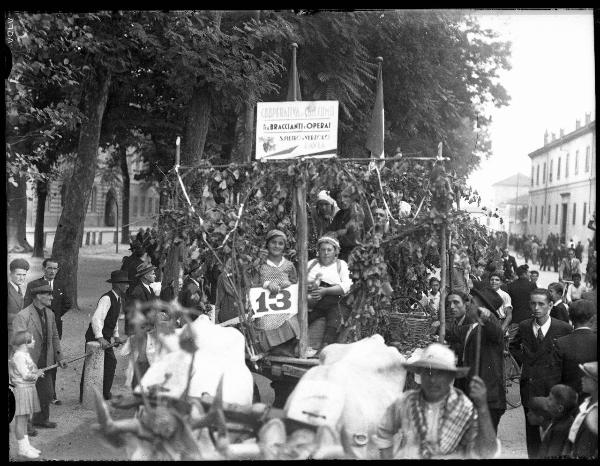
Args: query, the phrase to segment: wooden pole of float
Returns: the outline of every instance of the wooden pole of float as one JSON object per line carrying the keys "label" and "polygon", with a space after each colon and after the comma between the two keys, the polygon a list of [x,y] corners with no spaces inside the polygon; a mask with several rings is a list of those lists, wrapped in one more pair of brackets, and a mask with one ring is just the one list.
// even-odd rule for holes
{"label": "wooden pole of float", "polygon": [[446,285],[447,263],[446,230],[446,224],[444,221],[440,228],[440,234],[441,250],[440,254],[441,258],[441,262],[440,281],[442,285],[440,288],[440,298],[439,317],[440,321],[439,342],[443,343],[445,339],[446,326],[445,317],[446,313],[445,313]]}
{"label": "wooden pole of float", "polygon": [[[180,166],[180,136],[177,136],[176,141],[175,162],[175,169],[178,170]],[[177,208],[178,204],[179,188],[179,184],[177,183],[176,182],[175,191],[175,199],[173,199],[173,207]]]}
{"label": "wooden pole of float", "polygon": [[[298,317],[300,330],[299,341],[299,357],[305,359],[308,345],[308,318],[307,295],[307,264],[308,260],[307,245],[308,240],[307,225],[306,193],[307,173],[305,165],[301,163],[301,173],[296,185],[296,252],[298,263]],[[292,67],[296,69],[296,53],[298,46],[296,43],[292,43]],[[297,82],[295,76],[292,83],[293,93],[293,100],[297,101]]]}

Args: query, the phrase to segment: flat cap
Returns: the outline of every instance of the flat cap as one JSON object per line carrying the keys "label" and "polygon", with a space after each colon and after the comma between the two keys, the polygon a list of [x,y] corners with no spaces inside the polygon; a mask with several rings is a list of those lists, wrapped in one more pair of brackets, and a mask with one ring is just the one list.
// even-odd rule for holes
{"label": "flat cap", "polygon": [[45,285],[38,286],[30,290],[31,295],[35,295],[44,293],[48,293],[52,294],[53,291],[49,284],[43,284]]}

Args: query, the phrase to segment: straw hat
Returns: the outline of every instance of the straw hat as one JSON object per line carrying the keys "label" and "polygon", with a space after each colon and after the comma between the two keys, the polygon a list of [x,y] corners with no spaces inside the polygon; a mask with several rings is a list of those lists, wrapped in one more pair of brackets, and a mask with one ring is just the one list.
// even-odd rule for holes
{"label": "straw hat", "polygon": [[469,367],[456,367],[456,357],[453,351],[449,348],[439,343],[433,343],[425,348],[417,360],[411,363],[404,363],[403,365],[409,370],[417,372],[423,369],[448,371],[449,372],[454,372],[456,377],[458,378],[466,376],[469,370]]}
{"label": "straw hat", "polygon": [[593,361],[595,362],[590,362],[582,364],[579,364],[579,367],[582,372],[587,376],[593,379],[597,382],[598,380],[598,366],[597,361]]}
{"label": "straw hat", "polygon": [[136,278],[138,278],[156,269],[156,267],[150,264],[143,263],[139,265],[138,265],[136,269]]}

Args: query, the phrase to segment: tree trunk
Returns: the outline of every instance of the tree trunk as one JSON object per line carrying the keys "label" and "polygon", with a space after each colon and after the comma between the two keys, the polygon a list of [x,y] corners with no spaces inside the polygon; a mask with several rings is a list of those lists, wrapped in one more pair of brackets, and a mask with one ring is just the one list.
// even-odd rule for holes
{"label": "tree trunk", "polygon": [[26,236],[27,195],[26,188],[26,176],[15,176],[16,187],[7,181],[7,249],[9,253],[23,253],[32,251],[32,247],[28,242]]}
{"label": "tree trunk", "polygon": [[[210,121],[211,113],[211,92],[207,85],[203,84],[197,84],[194,88],[188,106],[181,158],[181,165],[185,166],[193,165],[198,162],[203,158],[203,153]],[[216,9],[214,12],[214,24],[217,29],[220,29],[223,12]]]}
{"label": "tree trunk", "polygon": [[197,85],[194,89],[190,100],[188,104],[188,114],[186,120],[185,133],[182,150],[181,159],[181,165],[186,166],[194,165],[203,158],[203,153],[211,115],[210,92],[208,88],[204,85]]}
{"label": "tree trunk", "polygon": [[58,223],[52,252],[52,256],[59,260],[61,268],[59,273],[66,285],[67,291],[73,298],[73,303],[77,307],[77,277],[79,248],[81,244],[87,207],[95,175],[101,126],[103,116],[107,100],[111,76],[109,71],[98,65],[95,75],[86,82],[84,93],[84,106],[83,111],[86,118],[81,126],[78,145],[77,154],[71,180],[67,187],[65,204]]}
{"label": "tree trunk", "polygon": [[37,202],[34,237],[33,257],[37,257],[44,258],[44,230],[45,210],[45,206],[48,194],[48,182],[38,179],[36,188],[37,194]]}
{"label": "tree trunk", "polygon": [[231,153],[231,162],[250,162],[252,159],[252,154],[254,130],[254,116],[256,104],[254,99],[252,96],[244,105],[244,107],[238,115],[236,121],[234,141]]}
{"label": "tree trunk", "polygon": [[129,228],[129,211],[130,189],[130,179],[127,161],[126,146],[120,144],[119,149],[120,164],[123,182],[122,189],[122,217],[121,240],[121,244],[129,244],[130,229]]}

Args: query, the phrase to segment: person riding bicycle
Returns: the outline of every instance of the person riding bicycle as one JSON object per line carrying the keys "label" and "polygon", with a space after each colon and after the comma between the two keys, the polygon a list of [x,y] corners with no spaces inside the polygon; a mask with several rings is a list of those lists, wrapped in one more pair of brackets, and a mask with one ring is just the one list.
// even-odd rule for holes
{"label": "person riding bicycle", "polygon": [[581,264],[579,260],[575,258],[575,249],[569,249],[567,253],[567,257],[563,258],[560,264],[558,272],[559,274],[559,282],[572,281],[572,276],[575,272],[581,274]]}

